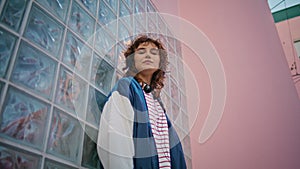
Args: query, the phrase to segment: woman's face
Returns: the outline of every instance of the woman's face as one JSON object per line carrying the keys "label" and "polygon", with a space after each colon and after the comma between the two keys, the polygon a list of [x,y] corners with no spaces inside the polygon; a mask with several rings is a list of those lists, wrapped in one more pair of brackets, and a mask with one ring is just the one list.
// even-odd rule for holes
{"label": "woman's face", "polygon": [[140,72],[144,70],[151,70],[156,71],[159,67],[160,59],[159,50],[155,44],[149,42],[148,44],[147,42],[139,45],[134,54],[134,58],[135,66],[138,72]]}

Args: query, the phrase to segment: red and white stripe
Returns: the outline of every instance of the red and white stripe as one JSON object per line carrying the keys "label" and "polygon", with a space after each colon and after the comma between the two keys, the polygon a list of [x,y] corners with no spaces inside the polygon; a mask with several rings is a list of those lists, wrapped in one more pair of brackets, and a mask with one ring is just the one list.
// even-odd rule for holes
{"label": "red and white stripe", "polygon": [[159,164],[159,168],[167,169],[171,169],[170,153],[169,140],[168,129],[167,120],[163,110],[161,106],[157,100],[152,97],[154,96],[150,93],[145,93],[144,91],[145,98],[147,103],[150,122],[153,135],[155,142],[158,155]]}

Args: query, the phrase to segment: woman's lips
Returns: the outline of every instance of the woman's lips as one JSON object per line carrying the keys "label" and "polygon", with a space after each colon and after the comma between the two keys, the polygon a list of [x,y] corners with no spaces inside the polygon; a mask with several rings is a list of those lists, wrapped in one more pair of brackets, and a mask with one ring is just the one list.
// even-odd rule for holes
{"label": "woman's lips", "polygon": [[146,60],[141,63],[149,64],[151,64],[154,63],[150,60]]}

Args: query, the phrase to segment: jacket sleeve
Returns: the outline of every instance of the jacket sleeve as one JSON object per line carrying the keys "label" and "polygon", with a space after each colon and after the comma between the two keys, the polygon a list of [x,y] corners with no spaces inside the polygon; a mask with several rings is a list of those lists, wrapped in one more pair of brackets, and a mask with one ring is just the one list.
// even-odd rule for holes
{"label": "jacket sleeve", "polygon": [[118,169],[122,168],[127,169],[133,169],[134,144],[133,141],[133,132],[134,112],[129,99],[121,94],[117,91],[111,92],[111,94],[103,109],[100,121],[99,130],[98,136],[97,147],[98,154],[103,165],[105,169]]}

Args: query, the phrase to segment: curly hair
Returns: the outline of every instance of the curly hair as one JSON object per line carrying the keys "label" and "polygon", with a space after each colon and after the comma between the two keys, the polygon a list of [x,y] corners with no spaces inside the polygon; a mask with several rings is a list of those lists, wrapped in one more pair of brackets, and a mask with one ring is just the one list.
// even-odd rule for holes
{"label": "curly hair", "polygon": [[[154,72],[152,76],[150,86],[154,89],[162,89],[164,86],[165,73],[166,73],[168,62],[167,52],[163,45],[158,38],[157,40],[151,38],[146,35],[142,35],[140,36],[139,36],[130,44],[126,50],[125,49],[124,55],[126,58],[126,66],[122,69],[124,70],[128,69],[125,75],[126,76],[132,76],[136,78],[136,76],[138,73],[134,63],[134,54],[139,45],[145,43],[151,43],[155,45],[159,50],[160,59],[159,68],[159,69]],[[136,79],[140,82],[140,79]]]}

